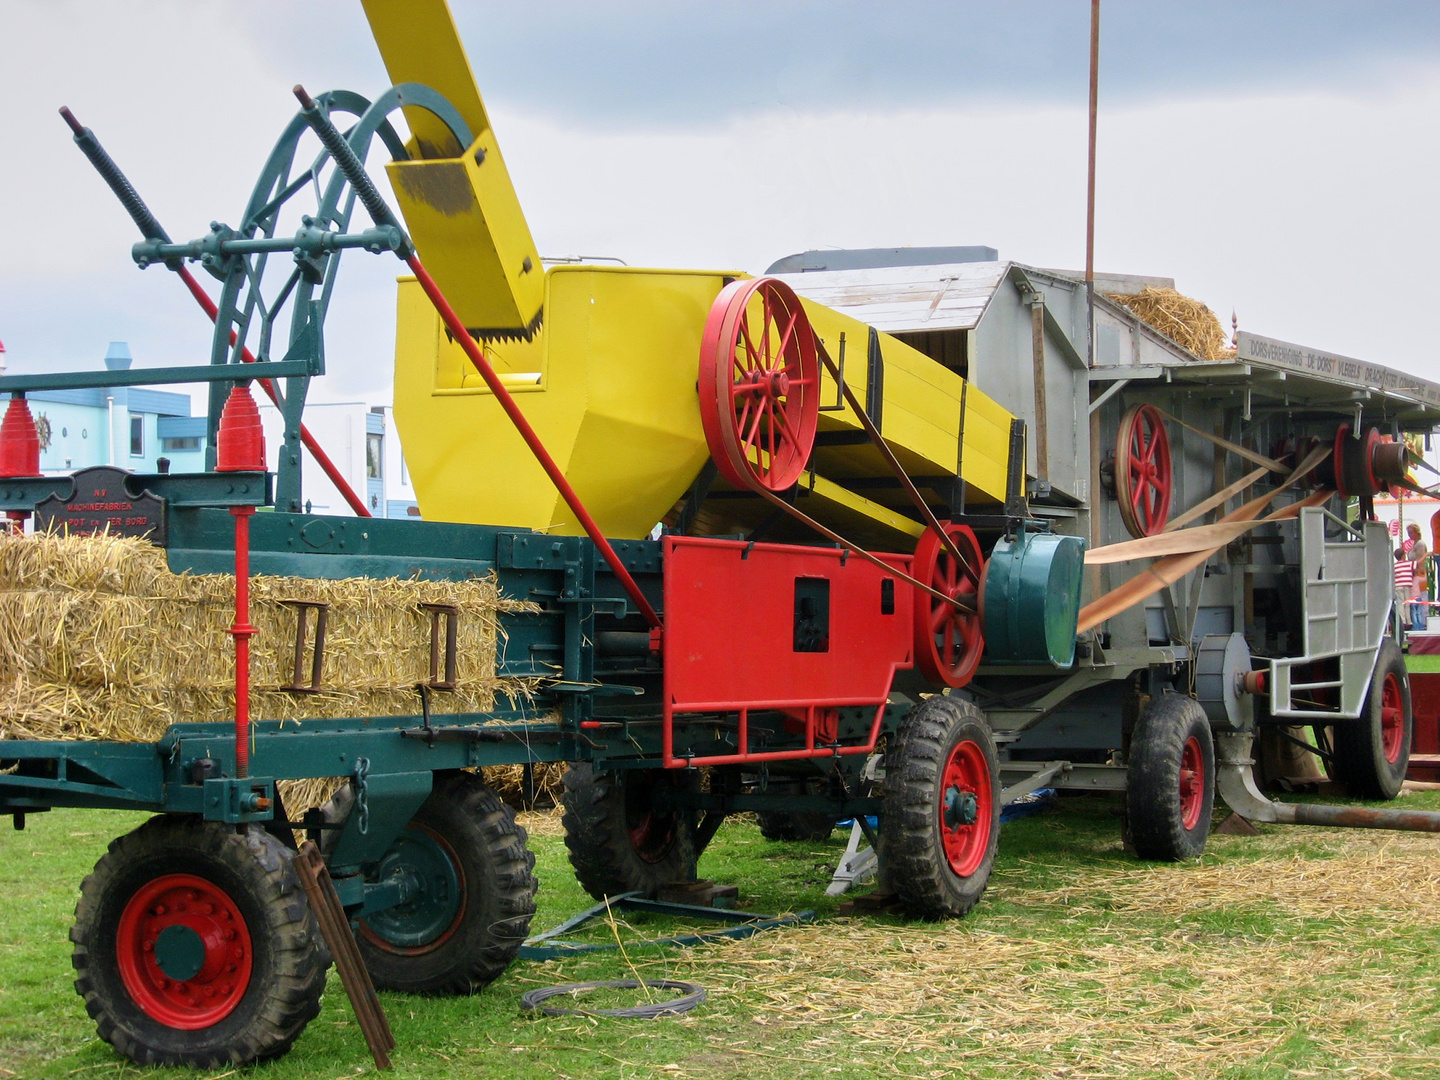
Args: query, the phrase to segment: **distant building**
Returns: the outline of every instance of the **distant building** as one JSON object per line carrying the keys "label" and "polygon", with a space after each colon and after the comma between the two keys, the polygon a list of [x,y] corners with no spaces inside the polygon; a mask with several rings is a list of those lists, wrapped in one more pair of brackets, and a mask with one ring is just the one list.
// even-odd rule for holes
{"label": "distant building", "polygon": [[[103,464],[141,473],[158,473],[160,459],[167,459],[170,473],[201,472],[205,467],[206,416],[191,416],[192,400],[189,394],[138,387],[32,391],[26,394],[40,435],[42,472],[48,475],[65,474]],[[389,407],[357,403],[307,404],[304,422],[344,478],[377,516],[418,518],[419,511]],[[310,455],[303,451],[302,488],[307,505],[315,513],[347,515],[354,513]],[[255,388],[264,426],[268,467],[277,468],[282,429],[279,413]],[[108,370],[129,370],[133,361],[127,342],[111,342],[103,362]],[[5,370],[6,353],[0,343],[0,374]]]}
{"label": "distant building", "polygon": [[[158,458],[168,458],[173,472],[201,471],[204,467],[205,418],[192,418],[190,395],[137,387],[31,391],[27,395],[40,437],[40,466],[45,474],[66,473],[93,466],[108,465],[140,472],[158,472]],[[126,342],[111,342],[104,361],[109,370],[129,370],[133,361]]]}
{"label": "distant building", "polygon": [[[337,403],[306,403],[304,424],[350,486],[365,501],[373,517],[418,518],[419,510],[389,406],[372,406],[359,402]],[[302,451],[302,491],[308,509],[319,514],[351,515],[350,507],[308,452]],[[273,471],[276,467],[283,428],[279,411],[256,393],[265,433],[267,461]]]}

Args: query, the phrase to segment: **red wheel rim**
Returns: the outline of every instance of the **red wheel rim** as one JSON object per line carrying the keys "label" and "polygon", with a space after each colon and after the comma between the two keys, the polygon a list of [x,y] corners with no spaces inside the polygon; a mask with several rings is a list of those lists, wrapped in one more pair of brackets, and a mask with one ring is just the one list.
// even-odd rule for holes
{"label": "red wheel rim", "polygon": [[1203,810],[1206,780],[1204,756],[1198,736],[1190,736],[1185,743],[1182,752],[1178,786],[1182,825],[1187,831],[1194,829],[1199,822]]}
{"label": "red wheel rim", "polygon": [[926,529],[917,546],[912,566],[913,575],[939,592],[962,602],[970,611],[965,611],[917,589],[914,607],[914,641],[917,667],[932,683],[957,688],[968,684],[978,667],[985,647],[979,595],[984,563],[978,542],[972,530],[965,526],[942,522],[943,527],[964,559],[960,564],[945,548],[933,530]]}
{"label": "red wheel rim", "polygon": [[983,748],[978,744],[969,740],[958,743],[952,750],[943,768],[938,811],[939,824],[945,856],[952,872],[961,877],[968,877],[979,869],[987,855],[991,837],[993,814],[993,796],[990,770]]}
{"label": "red wheel rim", "polygon": [[699,400],[707,445],[721,477],[739,489],[787,490],[799,480],[814,444],[819,408],[819,364],[815,335],[799,299],[790,287],[772,277],[735,281],[722,290],[711,308],[702,339],[700,363]]}
{"label": "red wheel rim", "polygon": [[1399,761],[1403,752],[1404,722],[1404,702],[1399,678],[1393,672],[1386,674],[1382,688],[1381,707],[1381,727],[1382,751],[1387,762],[1393,765]]}
{"label": "red wheel rim", "polygon": [[643,778],[638,773],[625,784],[625,826],[633,850],[642,861],[651,865],[661,863],[672,849],[676,839],[676,823],[674,813],[662,814],[655,811],[652,804],[655,785],[675,782],[672,776]]}
{"label": "red wheel rim", "polygon": [[123,911],[116,932],[116,955],[121,978],[127,992],[147,1016],[170,1027],[183,1030],[210,1028],[230,1014],[246,994],[253,965],[251,938],[243,916],[229,894],[204,878],[186,874],[169,874],[152,880],[134,894]]}
{"label": "red wheel rim", "polygon": [[635,824],[627,827],[628,833],[632,847],[641,860],[651,865],[661,862],[674,843],[674,824],[672,819],[657,815],[652,811],[647,811]]}
{"label": "red wheel rim", "polygon": [[1116,480],[1119,508],[1127,530],[1136,537],[1153,535],[1163,530],[1169,516],[1173,483],[1171,452],[1162,415],[1154,405],[1143,404],[1130,407],[1123,416],[1119,427],[1116,455]]}

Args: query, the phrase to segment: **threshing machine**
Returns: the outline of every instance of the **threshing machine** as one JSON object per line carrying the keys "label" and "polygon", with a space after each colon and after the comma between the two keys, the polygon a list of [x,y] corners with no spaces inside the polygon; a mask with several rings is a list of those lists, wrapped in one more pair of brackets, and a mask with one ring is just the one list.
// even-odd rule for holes
{"label": "threshing machine", "polygon": [[[1440,387],[1346,359],[1242,334],[1235,360],[1201,361],[1100,294],[1089,335],[1085,286],[1073,276],[959,251],[836,253],[787,260],[771,275],[545,263],[534,245],[450,15],[441,1],[364,0],[393,85],[373,101],[351,92],[304,94],[237,224],[174,243],[88,130],[67,113],[77,141],[141,228],[135,261],[176,271],[215,318],[210,363],[177,369],[0,377],[12,399],[0,435],[0,505],[13,519],[82,520],[86,500],[148,507],[123,525],[164,544],[173,571],[235,574],[236,720],[174,724],[157,743],[11,741],[0,746],[0,810],[15,817],[64,806],[148,809],[160,815],[115,842],[83,886],[72,936],[78,988],[103,1037],[132,1060],[210,1066],[282,1055],[317,1013],[328,953],[296,879],[301,834],[315,841],[377,987],[443,994],[475,992],[503,972],[526,936],[536,887],[524,832],[483,779],[492,766],[566,761],[565,836],[579,880],[597,898],[687,879],[726,814],[755,810],[768,836],[808,836],[854,816],[878,856],[881,887],[920,918],[963,916],[986,888],[1003,804],[1043,786],[1124,792],[1131,838],[1142,857],[1177,860],[1204,848],[1215,792],[1247,819],[1437,829],[1437,815],[1271,803],[1253,778],[1256,732],[1316,732],[1314,746],[1358,795],[1392,798],[1404,773],[1411,722],[1406,674],[1391,628],[1390,544],[1366,504],[1383,486],[1413,484],[1401,434],[1440,421]],[[526,687],[481,714],[446,706],[457,664],[453,619],[433,621],[431,679],[417,687],[413,715],[249,722],[249,574],[495,580],[508,600],[496,675]],[[343,251],[400,256],[394,410],[425,521],[304,514],[301,453],[318,453],[301,420],[310,379],[325,373],[324,320]],[[208,471],[198,474],[40,476],[26,391],[140,382],[209,382]],[[327,806],[293,820],[276,780],[348,777]],[[268,471],[248,384],[270,392],[285,419],[274,470]],[[398,216],[365,171],[366,157],[382,148]],[[299,606],[296,649],[314,657],[312,690],[327,677]],[[214,304],[185,265],[195,261],[221,283]],[[1100,282],[1113,295],[1144,282]]]}

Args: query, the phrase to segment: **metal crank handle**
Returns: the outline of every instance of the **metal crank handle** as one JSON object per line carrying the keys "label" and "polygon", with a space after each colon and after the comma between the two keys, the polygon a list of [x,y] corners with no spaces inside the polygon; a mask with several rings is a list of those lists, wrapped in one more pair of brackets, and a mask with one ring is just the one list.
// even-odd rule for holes
{"label": "metal crank handle", "polygon": [[[67,106],[58,110],[74,134],[74,141],[105,181],[147,240],[168,244],[171,239],[125,176],[101,145],[91,129],[83,127]],[[179,265],[177,259],[172,269]]]}
{"label": "metal crank handle", "polygon": [[393,249],[401,259],[407,259],[415,252],[401,223],[377,190],[354,151],[301,85],[297,84],[293,91],[302,108],[302,113],[376,224],[382,226],[390,226],[400,231],[402,245]]}

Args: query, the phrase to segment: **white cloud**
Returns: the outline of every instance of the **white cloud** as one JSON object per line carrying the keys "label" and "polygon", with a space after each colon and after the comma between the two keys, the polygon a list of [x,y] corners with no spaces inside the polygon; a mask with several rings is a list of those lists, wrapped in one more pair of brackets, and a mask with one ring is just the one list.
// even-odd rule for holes
{"label": "white cloud", "polygon": [[[209,345],[204,320],[163,270],[135,271],[128,254],[135,230],[74,147],[55,109],[68,103],[100,136],[176,239],[201,235],[212,219],[235,221],[272,143],[295,110],[288,89],[297,79],[317,90],[348,73],[374,72],[362,93],[380,90],[379,64],[356,45],[356,26],[312,44],[277,64],[255,22],[229,6],[204,2],[147,4],[140,24],[131,5],[0,2],[0,82],[11,104],[0,117],[0,143],[12,149],[0,174],[0,198],[11,209],[0,273],[0,333],[13,359],[60,368],[96,364],[110,338],[128,337],[139,362],[194,363]],[[682,133],[584,126],[494,96],[489,103],[509,166],[543,253],[616,255],[636,265],[762,269],[777,257],[811,247],[991,244],[1005,257],[1040,265],[1078,267],[1084,262],[1084,109],[1026,104],[817,112],[771,110]],[[1440,68],[1417,68],[1363,90],[1188,99],[1137,107],[1102,107],[1097,258],[1100,269],[1165,275],[1248,329],[1440,377],[1440,368],[1415,287],[1440,236],[1431,188],[1439,163],[1433,137],[1440,115]],[[393,324],[393,258],[351,254],[329,325],[331,378],[314,392],[324,398],[385,397]],[[358,11],[325,8],[360,25]]]}

